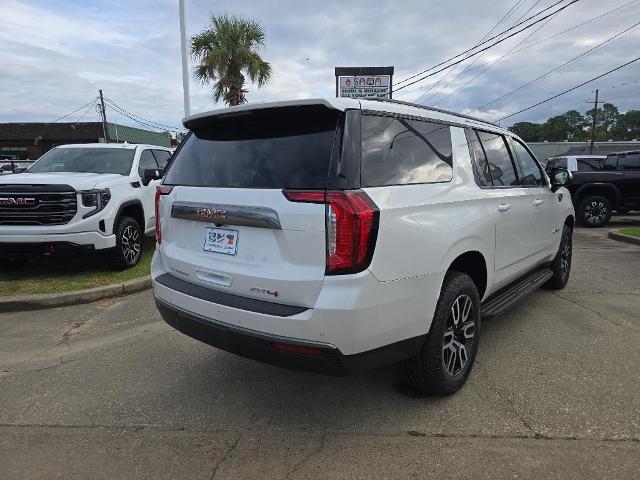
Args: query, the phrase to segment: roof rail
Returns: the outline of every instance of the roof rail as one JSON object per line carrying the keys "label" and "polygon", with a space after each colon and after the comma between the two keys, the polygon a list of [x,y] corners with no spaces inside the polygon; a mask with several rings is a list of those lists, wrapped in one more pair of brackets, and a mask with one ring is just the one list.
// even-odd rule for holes
{"label": "roof rail", "polygon": [[383,97],[364,97],[360,100],[368,100],[384,102],[398,104],[423,109],[456,116],[479,122],[492,125],[499,127],[500,126],[492,122],[475,117],[459,113],[419,104],[400,100]]}

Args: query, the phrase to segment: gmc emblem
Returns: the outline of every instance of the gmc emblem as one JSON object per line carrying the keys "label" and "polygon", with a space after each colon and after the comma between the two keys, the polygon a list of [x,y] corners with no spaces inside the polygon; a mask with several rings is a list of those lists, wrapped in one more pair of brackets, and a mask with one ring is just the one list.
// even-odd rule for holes
{"label": "gmc emblem", "polygon": [[37,203],[37,199],[32,197],[0,197],[0,206],[11,207],[24,207],[35,206]]}
{"label": "gmc emblem", "polygon": [[218,209],[200,208],[196,209],[196,213],[198,217],[207,218],[216,218],[223,217],[227,214],[225,210]]}

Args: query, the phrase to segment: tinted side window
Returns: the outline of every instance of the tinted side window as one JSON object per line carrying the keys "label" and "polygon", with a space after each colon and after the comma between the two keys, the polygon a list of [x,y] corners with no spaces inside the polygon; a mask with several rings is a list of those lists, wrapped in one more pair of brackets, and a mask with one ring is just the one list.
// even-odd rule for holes
{"label": "tinted side window", "polygon": [[514,186],[519,184],[511,157],[506,145],[505,140],[501,134],[479,131],[477,133],[487,160],[494,186]]}
{"label": "tinted side window", "polygon": [[370,187],[377,186],[444,182],[452,180],[452,152],[450,126],[426,121],[367,114],[362,114],[362,168],[361,173],[362,185]]}
{"label": "tinted side window", "polygon": [[493,185],[488,162],[476,131],[471,131],[468,136],[468,140],[475,157],[478,174],[477,183],[481,186],[491,186]]}
{"label": "tinted side window", "polygon": [[600,170],[604,159],[590,158],[578,158],[577,161],[578,171],[595,171]]}
{"label": "tinted side window", "polygon": [[153,152],[157,162],[160,168],[163,169],[165,168],[167,164],[170,157],[170,152],[162,150],[154,150]]}
{"label": "tinted side window", "polygon": [[627,154],[619,157],[618,168],[636,170],[640,169],[640,154]]}
{"label": "tinted side window", "polygon": [[144,178],[144,173],[145,169],[157,169],[158,166],[154,157],[151,150],[144,150],[141,154],[139,163],[138,172],[141,178]]}
{"label": "tinted side window", "polygon": [[544,186],[546,182],[543,177],[540,169],[536,161],[527,150],[519,141],[512,139],[512,144],[521,169],[522,174],[521,185],[537,185]]}
{"label": "tinted side window", "polygon": [[610,155],[606,157],[603,167],[605,169],[616,169],[616,168],[618,161],[618,156],[616,155]]}

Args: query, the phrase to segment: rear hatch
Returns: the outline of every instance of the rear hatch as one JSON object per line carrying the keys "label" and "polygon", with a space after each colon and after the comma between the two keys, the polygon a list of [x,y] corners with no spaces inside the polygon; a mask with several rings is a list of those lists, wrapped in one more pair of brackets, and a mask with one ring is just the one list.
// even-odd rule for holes
{"label": "rear hatch", "polygon": [[164,194],[159,196],[161,239],[159,247],[165,268],[174,276],[212,289],[272,302],[311,307],[315,304],[324,279],[326,259],[325,204],[290,202],[283,194],[283,189],[322,191],[326,189],[333,148],[341,119],[341,112],[321,105],[306,105],[240,111],[198,119],[187,124],[192,131],[175,156],[163,181]]}

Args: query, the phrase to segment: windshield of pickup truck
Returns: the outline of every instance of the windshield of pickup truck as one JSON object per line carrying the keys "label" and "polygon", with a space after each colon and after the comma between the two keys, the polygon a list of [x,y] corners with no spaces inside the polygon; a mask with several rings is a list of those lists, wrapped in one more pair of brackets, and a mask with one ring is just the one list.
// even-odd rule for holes
{"label": "windshield of pickup truck", "polygon": [[27,173],[68,172],[84,172],[118,174],[126,176],[130,174],[135,151],[134,149],[112,148],[55,148],[45,154],[29,169]]}

